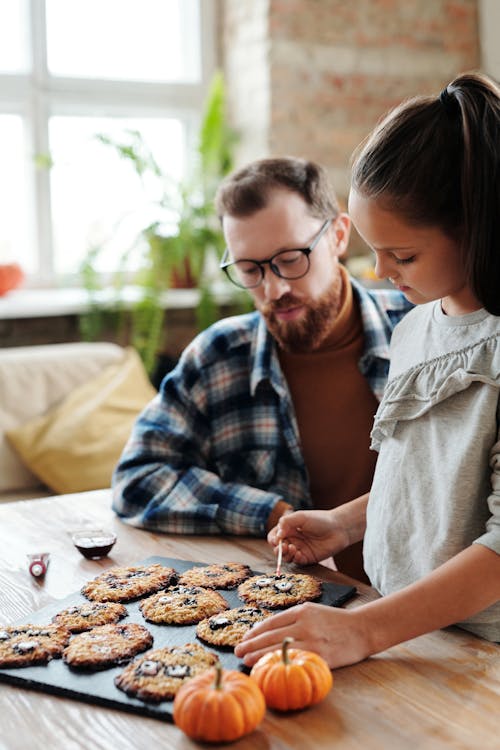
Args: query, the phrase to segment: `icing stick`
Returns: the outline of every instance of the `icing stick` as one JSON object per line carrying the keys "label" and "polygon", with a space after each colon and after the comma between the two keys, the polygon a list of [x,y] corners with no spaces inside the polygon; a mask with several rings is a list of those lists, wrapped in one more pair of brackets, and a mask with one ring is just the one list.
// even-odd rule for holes
{"label": "icing stick", "polygon": [[279,576],[281,575],[282,552],[282,541],[280,538],[278,546],[278,555],[277,560],[276,575]]}

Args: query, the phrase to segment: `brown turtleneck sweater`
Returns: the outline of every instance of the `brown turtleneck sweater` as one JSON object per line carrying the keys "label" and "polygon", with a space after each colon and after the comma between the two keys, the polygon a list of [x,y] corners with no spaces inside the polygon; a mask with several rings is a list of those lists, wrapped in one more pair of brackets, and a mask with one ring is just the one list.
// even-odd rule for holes
{"label": "brown turtleneck sweater", "polygon": [[[296,413],[303,455],[309,475],[311,497],[316,508],[329,509],[360,496],[370,489],[377,454],[369,449],[370,433],[378,402],[358,367],[364,344],[364,336],[360,312],[355,300],[347,272],[340,266],[343,279],[343,293],[340,310],[331,333],[320,349],[309,353],[291,354],[280,350],[279,359],[290,390]],[[363,580],[367,580],[362,567],[362,544],[358,543],[334,557],[339,570]]]}

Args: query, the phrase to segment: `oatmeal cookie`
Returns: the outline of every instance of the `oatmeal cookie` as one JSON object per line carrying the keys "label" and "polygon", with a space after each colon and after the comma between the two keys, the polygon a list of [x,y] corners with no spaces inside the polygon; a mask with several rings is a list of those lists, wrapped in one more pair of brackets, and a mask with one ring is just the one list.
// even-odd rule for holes
{"label": "oatmeal cookie", "polygon": [[239,643],[245,633],[256,623],[270,616],[271,612],[255,607],[248,606],[235,608],[221,614],[217,614],[201,621],[196,628],[196,635],[203,641],[212,645],[229,647],[233,647]]}
{"label": "oatmeal cookie", "polygon": [[194,567],[181,574],[179,578],[179,583],[186,585],[196,585],[214,589],[231,589],[235,587],[250,576],[252,572],[248,565],[232,562],[228,563]]}
{"label": "oatmeal cookie", "polygon": [[0,627],[0,667],[24,667],[47,663],[51,659],[60,657],[71,636],[70,631],[66,628],[52,624],[48,625],[39,625],[28,624]]}
{"label": "oatmeal cookie", "polygon": [[153,595],[142,601],[139,606],[144,618],[149,621],[160,624],[193,624],[211,615],[229,608],[227,602],[218,592],[198,586],[177,585]]}
{"label": "oatmeal cookie", "polygon": [[176,571],[172,568],[156,564],[147,565],[111,568],[89,582],[81,589],[81,593],[89,599],[95,601],[113,601],[124,602],[136,599],[164,588],[174,582],[177,576]]}
{"label": "oatmeal cookie", "polygon": [[134,623],[114,624],[103,625],[75,636],[64,650],[63,655],[63,661],[73,668],[91,670],[97,670],[120,664],[128,661],[137,654],[151,647],[153,640],[151,633],[142,625]]}
{"label": "oatmeal cookie", "polygon": [[86,602],[82,604],[72,606],[58,613],[52,618],[52,622],[67,628],[73,633],[79,633],[101,625],[116,623],[128,614],[125,606],[119,603],[113,602]]}
{"label": "oatmeal cookie", "polygon": [[253,576],[242,583],[238,588],[238,594],[246,603],[271,609],[284,608],[300,603],[317,599],[322,595],[322,583],[308,574],[294,574],[288,573],[279,575],[265,575]]}
{"label": "oatmeal cookie", "polygon": [[144,701],[158,702],[173,699],[181,686],[185,681],[206,670],[212,666],[218,661],[218,657],[196,643],[167,647],[151,651],[129,664],[120,675],[115,678],[115,685],[130,696],[139,698]]}

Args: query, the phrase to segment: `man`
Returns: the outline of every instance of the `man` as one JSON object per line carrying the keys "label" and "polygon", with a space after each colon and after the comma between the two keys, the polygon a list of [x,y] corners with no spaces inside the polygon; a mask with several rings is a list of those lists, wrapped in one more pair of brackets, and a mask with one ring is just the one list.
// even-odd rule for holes
{"label": "man", "polygon": [[[227,244],[221,267],[233,283],[248,290],[258,312],[223,319],[196,337],[183,353],[176,368],[165,377],[159,393],[137,421],[114,475],[114,509],[126,522],[149,529],[178,533],[231,534],[265,536],[285,511],[301,508],[332,508],[366,492],[370,487],[376,455],[369,450],[369,433],[388,370],[388,346],[393,327],[411,307],[402,294],[393,290],[368,291],[352,280],[338,260],[348,246],[350,219],[340,208],[324,171],[314,163],[294,158],[262,159],[231,175],[220,187],[215,201]],[[364,580],[360,545],[348,549],[335,562],[342,571]]]}

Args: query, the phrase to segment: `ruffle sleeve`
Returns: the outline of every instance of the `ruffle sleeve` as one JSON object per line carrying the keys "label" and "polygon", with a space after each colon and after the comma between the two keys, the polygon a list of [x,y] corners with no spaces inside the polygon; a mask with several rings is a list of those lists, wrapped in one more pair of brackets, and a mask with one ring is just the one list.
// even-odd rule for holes
{"label": "ruffle sleeve", "polygon": [[500,391],[500,333],[478,341],[470,346],[421,363],[412,367],[388,382],[376,415],[371,435],[371,448],[378,451],[383,440],[392,436],[398,422],[416,419],[425,414],[437,404],[466,389],[474,382],[481,382]]}

